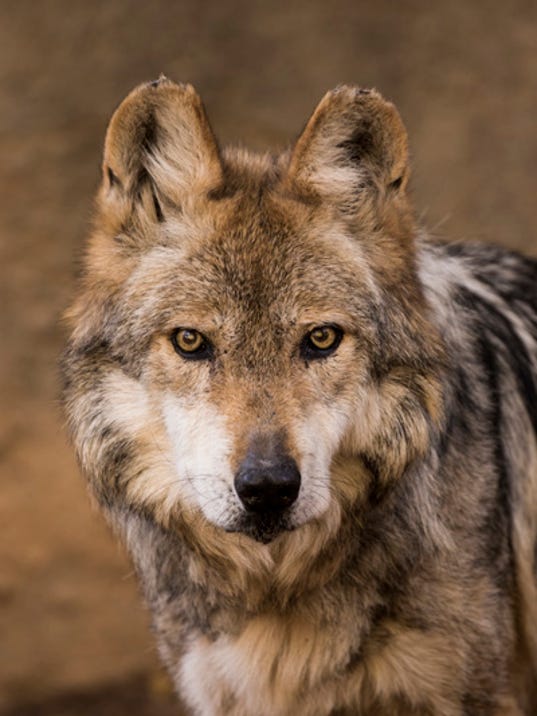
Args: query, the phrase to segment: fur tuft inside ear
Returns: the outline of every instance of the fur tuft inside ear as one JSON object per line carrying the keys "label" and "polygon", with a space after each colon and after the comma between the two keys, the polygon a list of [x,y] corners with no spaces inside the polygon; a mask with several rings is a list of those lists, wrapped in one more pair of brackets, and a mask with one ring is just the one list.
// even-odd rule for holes
{"label": "fur tuft inside ear", "polygon": [[302,195],[317,195],[324,199],[332,200],[350,210],[365,193],[370,195],[372,190],[383,195],[387,192],[397,192],[404,188],[408,175],[408,155],[406,131],[398,112],[392,104],[383,99],[377,91],[361,89],[353,86],[342,86],[326,94],[317,107],[299,138],[292,153],[287,175],[287,183]]}
{"label": "fur tuft inside ear", "polygon": [[163,205],[166,200],[180,206],[189,196],[218,187],[222,180],[222,171],[218,147],[200,98],[191,85],[177,84],[162,76],[159,80],[139,86],[122,102],[110,121],[105,142],[102,199],[105,205],[111,203],[124,214],[126,204],[132,208],[141,203],[156,222],[164,219]]}

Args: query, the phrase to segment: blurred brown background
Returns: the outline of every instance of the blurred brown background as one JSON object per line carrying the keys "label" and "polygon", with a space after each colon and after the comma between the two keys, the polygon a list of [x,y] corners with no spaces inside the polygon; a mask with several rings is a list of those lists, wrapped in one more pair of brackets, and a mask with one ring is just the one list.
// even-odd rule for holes
{"label": "blurred brown background", "polygon": [[56,358],[64,339],[58,317],[72,294],[75,260],[87,231],[93,193],[98,182],[101,145],[107,121],[116,104],[134,85],[164,73],[174,79],[192,82],[202,94],[217,133],[224,142],[241,142],[256,148],[278,147],[294,137],[325,90],[343,81],[376,87],[399,105],[412,139],[415,201],[423,221],[441,235],[485,239],[537,254],[536,214],[537,6],[534,0],[451,0],[447,3],[385,0],[325,0],[262,2],[258,0],[182,1],[75,0],[5,1],[0,3],[0,246],[1,253],[0,450],[0,713],[25,716],[173,714],[165,682],[157,671],[155,652],[128,562],[90,506],[63,434],[57,408]]}

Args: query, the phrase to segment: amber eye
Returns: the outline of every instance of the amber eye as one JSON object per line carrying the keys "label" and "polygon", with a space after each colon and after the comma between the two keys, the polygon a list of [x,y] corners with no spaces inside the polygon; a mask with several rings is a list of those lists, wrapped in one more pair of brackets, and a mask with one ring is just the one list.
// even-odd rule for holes
{"label": "amber eye", "polygon": [[343,336],[343,331],[337,327],[332,325],[325,325],[323,326],[318,326],[311,330],[305,337],[301,345],[301,352],[305,358],[319,358],[327,356],[334,351],[339,345]]}
{"label": "amber eye", "polygon": [[197,359],[209,358],[211,354],[211,346],[207,339],[197,330],[188,328],[178,328],[172,334],[171,341],[176,351],[182,356],[186,358]]}

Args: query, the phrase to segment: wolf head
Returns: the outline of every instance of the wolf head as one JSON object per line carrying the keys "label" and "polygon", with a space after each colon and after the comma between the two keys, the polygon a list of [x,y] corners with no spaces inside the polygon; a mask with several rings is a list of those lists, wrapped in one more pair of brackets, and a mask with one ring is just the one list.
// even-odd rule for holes
{"label": "wolf head", "polygon": [[425,453],[442,412],[439,378],[442,353],[431,325],[414,266],[414,225],[406,194],[408,166],[406,133],[396,109],[375,91],[343,86],[325,95],[292,149],[276,157],[219,149],[200,100],[192,87],[162,79],[135,89],[116,110],[107,133],[95,226],[87,254],[80,295],[69,312],[72,334],[64,362],[66,408],[81,464],[103,506],[142,511],[167,527],[187,521],[196,530],[213,529],[222,541],[235,532],[265,543],[285,539],[288,532],[324,525],[336,532],[346,509],[376,501]]}

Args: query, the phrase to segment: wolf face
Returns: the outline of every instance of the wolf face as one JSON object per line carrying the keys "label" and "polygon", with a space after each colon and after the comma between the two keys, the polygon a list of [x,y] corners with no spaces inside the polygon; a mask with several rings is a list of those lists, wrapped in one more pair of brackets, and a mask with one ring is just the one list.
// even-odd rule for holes
{"label": "wolf face", "polygon": [[[97,425],[129,446],[129,466],[106,488],[108,468],[103,464],[97,492],[106,500],[119,488],[128,502],[151,510],[166,522],[175,514],[189,512],[228,532],[241,532],[263,543],[332,513],[335,527],[342,507],[380,493],[428,446],[429,434],[441,420],[439,381],[442,350],[430,324],[413,265],[412,222],[404,191],[408,173],[405,133],[396,110],[376,93],[343,87],[325,96],[292,151],[280,157],[253,157],[241,151],[219,151],[198,98],[192,89],[163,80],[135,90],[114,114],[107,136],[96,228],[89,251],[86,289],[70,313],[75,326],[72,352],[89,357],[96,347],[107,355],[108,369],[92,388],[106,407],[90,418],[90,430],[74,429],[82,465],[93,474],[106,441],[92,434]],[[355,464],[352,478],[342,466],[347,455]]]}

